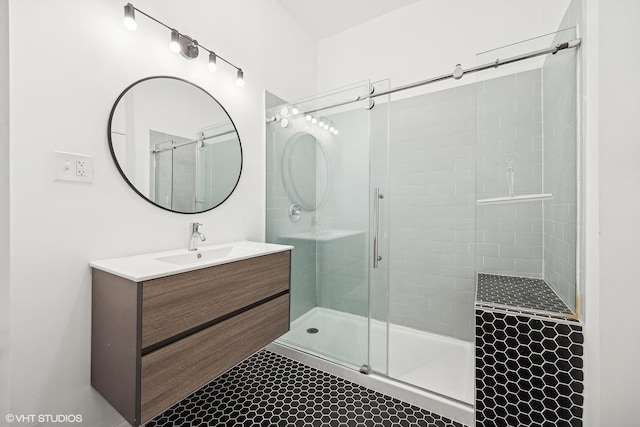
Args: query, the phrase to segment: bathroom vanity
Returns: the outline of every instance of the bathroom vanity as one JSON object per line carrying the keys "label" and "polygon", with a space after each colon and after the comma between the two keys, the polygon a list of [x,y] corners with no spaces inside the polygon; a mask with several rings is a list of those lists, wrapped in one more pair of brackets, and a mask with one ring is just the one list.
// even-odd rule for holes
{"label": "bathroom vanity", "polygon": [[92,296],[91,384],[132,426],[143,424],[208,383],[289,330],[290,246],[250,242],[238,242],[231,244],[203,247],[196,251],[175,251],[92,262],[93,271]]}

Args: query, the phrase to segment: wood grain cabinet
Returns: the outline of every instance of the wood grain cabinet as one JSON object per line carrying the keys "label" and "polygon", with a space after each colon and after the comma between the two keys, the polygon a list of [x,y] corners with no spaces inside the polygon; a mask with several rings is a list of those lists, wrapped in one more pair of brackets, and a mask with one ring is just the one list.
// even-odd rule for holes
{"label": "wood grain cabinet", "polygon": [[200,388],[289,330],[290,250],[141,282],[136,282],[93,268],[92,296],[91,385],[133,426],[143,424]]}

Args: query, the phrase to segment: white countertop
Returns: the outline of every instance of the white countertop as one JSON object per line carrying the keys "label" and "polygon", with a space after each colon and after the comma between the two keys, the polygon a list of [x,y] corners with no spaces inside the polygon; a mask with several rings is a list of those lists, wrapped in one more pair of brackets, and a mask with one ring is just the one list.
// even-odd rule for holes
{"label": "white countertop", "polygon": [[[294,246],[245,241],[213,245],[200,246],[197,251],[189,251],[183,249],[131,256],[93,261],[89,263],[91,267],[119,276],[132,281],[138,282],[204,268],[280,252],[292,250]],[[193,256],[194,262],[182,262],[177,263],[165,262],[158,259],[180,259]],[[229,254],[207,259],[207,255],[228,249]],[[200,261],[196,260],[198,254],[202,255],[204,260]]]}

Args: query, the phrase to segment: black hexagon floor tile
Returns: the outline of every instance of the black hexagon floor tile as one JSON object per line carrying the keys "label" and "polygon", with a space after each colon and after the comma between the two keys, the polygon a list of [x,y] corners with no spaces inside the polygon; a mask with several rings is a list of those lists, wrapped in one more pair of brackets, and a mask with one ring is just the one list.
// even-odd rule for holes
{"label": "black hexagon floor tile", "polygon": [[192,426],[307,426],[335,427],[348,426],[409,426],[432,427],[465,427],[459,423],[417,407],[268,351],[264,350],[255,354],[146,424],[147,427]]}
{"label": "black hexagon floor tile", "polygon": [[477,279],[477,291],[476,300],[477,304],[495,306],[500,306],[548,312],[566,315],[573,315],[573,313],[544,280],[522,277],[505,276],[501,275],[479,273]]}
{"label": "black hexagon floor tile", "polygon": [[476,426],[582,426],[582,420],[584,399],[583,350],[584,337],[581,325],[549,319],[476,309]]}

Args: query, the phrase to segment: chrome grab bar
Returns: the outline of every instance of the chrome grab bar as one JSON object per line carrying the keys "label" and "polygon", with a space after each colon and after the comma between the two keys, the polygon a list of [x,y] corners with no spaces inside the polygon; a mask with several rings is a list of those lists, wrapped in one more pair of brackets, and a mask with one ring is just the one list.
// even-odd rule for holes
{"label": "chrome grab bar", "polygon": [[382,258],[379,254],[379,237],[380,215],[380,200],[385,197],[380,193],[380,188],[375,186],[374,191],[374,196],[373,205],[374,215],[373,238],[373,268],[378,268],[378,265]]}

